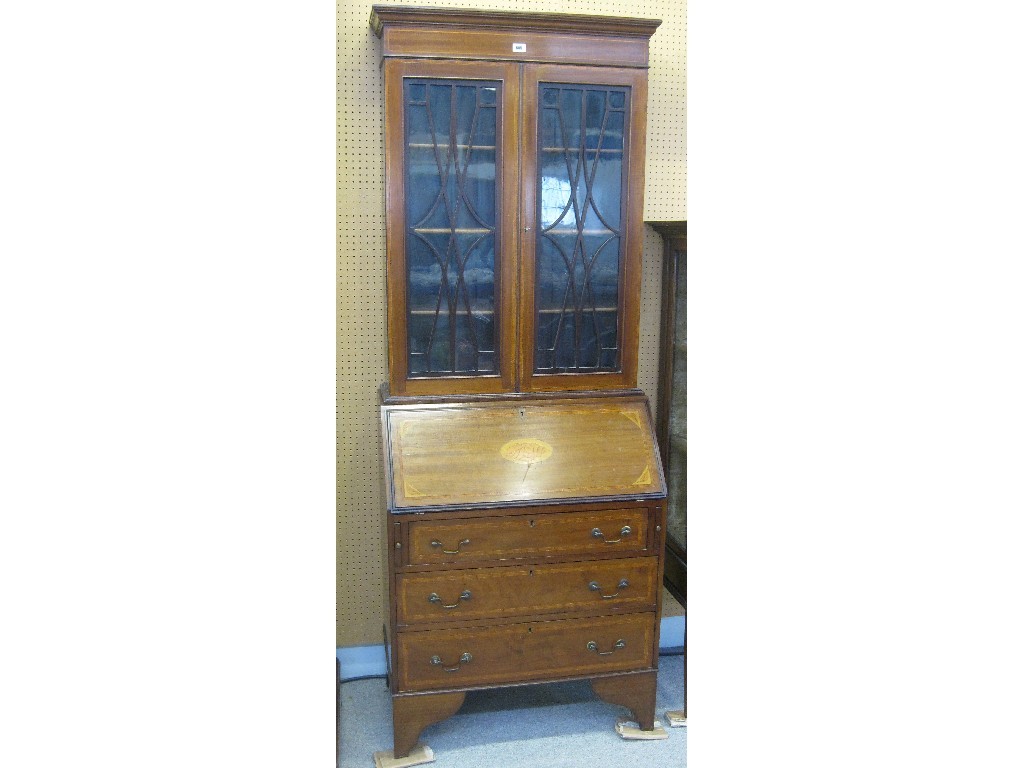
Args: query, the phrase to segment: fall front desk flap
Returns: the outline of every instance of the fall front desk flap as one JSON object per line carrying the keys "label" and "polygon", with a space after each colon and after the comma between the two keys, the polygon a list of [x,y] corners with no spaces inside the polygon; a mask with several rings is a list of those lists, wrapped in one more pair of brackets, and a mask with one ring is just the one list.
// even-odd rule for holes
{"label": "fall front desk flap", "polygon": [[434,406],[386,406],[382,408],[387,449],[388,508],[396,512],[436,508],[555,502],[568,499],[662,498],[666,494],[663,473],[645,398],[616,397],[582,401],[496,402]]}

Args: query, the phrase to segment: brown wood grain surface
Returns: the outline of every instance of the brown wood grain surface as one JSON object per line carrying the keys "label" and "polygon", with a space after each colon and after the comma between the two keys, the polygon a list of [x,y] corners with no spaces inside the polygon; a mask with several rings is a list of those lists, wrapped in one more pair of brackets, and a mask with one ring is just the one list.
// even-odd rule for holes
{"label": "brown wood grain surface", "polygon": [[521,31],[554,31],[640,37],[645,40],[649,39],[661,24],[661,20],[641,17],[502,10],[487,10],[395,5],[373,5],[369,24],[378,38],[388,25],[412,25],[427,28],[476,29],[509,29]]}
{"label": "brown wood grain surface", "polygon": [[620,611],[624,608],[654,610],[656,605],[658,558],[648,557],[571,563],[549,564],[527,567],[481,568],[429,573],[401,574],[396,578],[399,625],[445,622],[481,618],[496,618],[587,610]]}
{"label": "brown wood grain surface", "polygon": [[409,563],[437,563],[492,562],[522,558],[613,552],[618,555],[642,553],[648,546],[649,510],[643,508],[555,514],[440,521],[428,519],[409,522]]}
{"label": "brown wood grain surface", "polygon": [[384,407],[392,509],[410,509],[466,504],[529,503],[545,500],[662,495],[666,489],[646,402],[619,398],[563,403],[485,403],[446,407]]}
{"label": "brown wood grain surface", "polygon": [[[560,676],[651,668],[654,651],[652,614],[628,614],[619,616],[521,623],[473,629],[455,629],[426,632],[399,632],[394,642],[404,663],[398,674],[400,690],[408,691],[553,678]],[[460,661],[468,653],[472,660]],[[441,663],[431,663],[435,655]]]}
{"label": "brown wood grain surface", "polygon": [[398,26],[385,30],[383,37],[383,56],[388,57],[420,57],[453,59],[498,60],[600,65],[600,66],[646,68],[648,64],[648,40],[632,37],[568,34],[554,32],[499,30],[432,29],[428,37],[421,26]]}

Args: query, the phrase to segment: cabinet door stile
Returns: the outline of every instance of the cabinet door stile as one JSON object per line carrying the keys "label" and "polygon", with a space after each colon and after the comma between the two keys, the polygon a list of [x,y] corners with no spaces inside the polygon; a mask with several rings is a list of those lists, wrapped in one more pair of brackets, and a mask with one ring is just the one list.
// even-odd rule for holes
{"label": "cabinet door stile", "polygon": [[506,364],[505,391],[518,390],[520,374],[518,349],[521,345],[518,323],[519,279],[521,242],[520,211],[521,160],[522,156],[521,133],[523,122],[521,106],[522,68],[520,64],[508,64],[506,68],[506,90],[503,129],[504,135],[505,161],[502,167],[502,228],[504,246],[501,259],[502,305],[504,309],[501,316],[502,330],[502,354]]}
{"label": "cabinet door stile", "polygon": [[520,226],[518,320],[519,335],[518,358],[518,390],[525,392],[531,390],[529,384],[534,363],[534,346],[535,260],[537,216],[537,101],[526,96],[528,90],[536,86],[532,77],[533,67],[523,64],[521,86],[521,131]]}

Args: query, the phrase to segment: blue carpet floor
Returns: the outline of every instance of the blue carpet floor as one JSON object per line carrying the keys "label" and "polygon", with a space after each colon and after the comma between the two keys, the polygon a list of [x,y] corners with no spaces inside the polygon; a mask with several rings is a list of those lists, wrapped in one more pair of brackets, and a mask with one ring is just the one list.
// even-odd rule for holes
{"label": "blue carpet floor", "polygon": [[[616,718],[627,713],[624,708],[602,702],[593,693],[587,681],[470,692],[457,715],[425,729],[420,740],[434,750],[436,768],[686,768],[686,728],[667,728],[669,739],[656,741],[625,741],[614,732]],[[342,687],[342,719],[340,768],[373,768],[373,752],[392,748],[390,697],[382,679],[346,682]],[[665,709],[682,709],[682,656],[661,657],[659,664],[656,718],[664,724]]]}

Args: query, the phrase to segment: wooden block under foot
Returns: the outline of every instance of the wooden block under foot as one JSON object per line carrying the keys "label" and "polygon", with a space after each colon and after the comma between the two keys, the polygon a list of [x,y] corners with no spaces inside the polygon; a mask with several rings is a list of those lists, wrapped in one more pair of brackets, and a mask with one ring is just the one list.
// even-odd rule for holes
{"label": "wooden block under foot", "polygon": [[666,711],[665,716],[669,726],[672,727],[685,727],[687,724],[686,715],[684,710],[677,710],[675,711]]}
{"label": "wooden block under foot", "polygon": [[643,730],[639,728],[639,724],[631,721],[626,718],[619,718],[616,723],[615,730],[623,739],[632,740],[651,740],[668,739],[668,734],[659,721],[654,721],[652,730]]}
{"label": "wooden block under foot", "polygon": [[434,755],[430,747],[422,744],[417,744],[406,757],[395,759],[393,750],[378,751],[374,753],[375,768],[406,768],[435,761]]}

